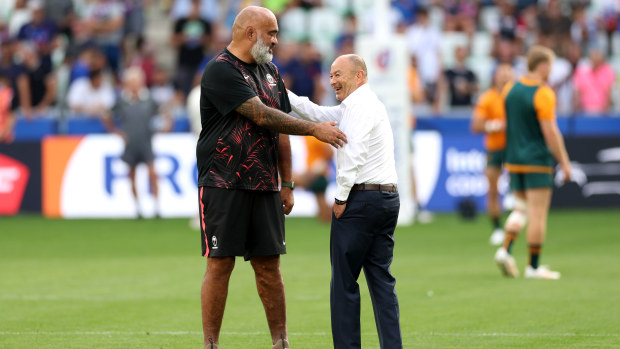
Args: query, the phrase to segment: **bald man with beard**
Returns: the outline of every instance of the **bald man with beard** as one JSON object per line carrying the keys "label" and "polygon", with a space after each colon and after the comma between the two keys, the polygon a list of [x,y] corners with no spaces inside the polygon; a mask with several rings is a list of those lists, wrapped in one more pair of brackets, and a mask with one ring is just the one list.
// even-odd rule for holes
{"label": "bald man with beard", "polygon": [[[229,279],[235,264],[235,256],[243,256],[254,268],[258,293],[264,306],[274,348],[290,348],[287,337],[285,297],[284,285],[280,269],[280,255],[286,253],[284,230],[284,215],[290,213],[294,203],[290,144],[287,134],[310,135],[335,147],[343,146],[346,141],[344,133],[335,127],[337,122],[316,123],[297,119],[287,114],[291,109],[284,84],[276,67],[271,61],[273,48],[277,43],[278,26],[275,15],[266,8],[251,6],[242,10],[237,16],[233,25],[233,41],[208,63],[202,76],[200,106],[202,128],[197,145],[198,180],[202,246],[202,253],[207,259],[207,266],[203,281],[201,297],[205,349],[218,349],[220,331],[228,290]],[[278,185],[278,168],[281,181],[281,190]]]}

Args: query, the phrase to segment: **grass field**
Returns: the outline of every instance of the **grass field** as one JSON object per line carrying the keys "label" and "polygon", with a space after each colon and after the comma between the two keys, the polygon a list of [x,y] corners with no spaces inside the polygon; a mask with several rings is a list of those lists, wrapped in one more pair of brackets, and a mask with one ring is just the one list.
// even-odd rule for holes
{"label": "grass field", "polygon": [[[48,220],[34,215],[0,219],[0,348],[202,348],[199,290],[206,261],[199,255],[199,233],[188,229],[187,219],[163,220]],[[546,281],[502,278],[492,259],[495,249],[486,243],[490,230],[486,217],[480,217],[474,222],[464,222],[454,215],[437,216],[434,224],[397,228],[394,270],[401,310],[401,323],[405,348],[620,348],[620,211],[553,211],[549,220],[549,233],[541,261],[562,272],[562,280]],[[287,255],[282,258],[282,268],[286,286],[290,337],[293,348],[331,348],[329,305],[329,227],[309,219],[287,219]],[[239,258],[232,278],[221,338],[222,348],[270,348],[268,331],[261,304],[256,293],[250,265]],[[368,292],[362,278],[362,348],[379,348]],[[522,272],[527,257],[525,241],[521,238],[513,249]]]}

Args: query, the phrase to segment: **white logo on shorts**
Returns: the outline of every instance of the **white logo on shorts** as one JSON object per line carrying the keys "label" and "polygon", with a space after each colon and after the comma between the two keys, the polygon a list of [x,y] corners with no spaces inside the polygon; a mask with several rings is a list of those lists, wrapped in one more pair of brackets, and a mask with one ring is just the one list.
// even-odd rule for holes
{"label": "white logo on shorts", "polygon": [[211,240],[213,249],[218,249],[218,245],[217,247],[218,242],[216,236],[214,235]]}

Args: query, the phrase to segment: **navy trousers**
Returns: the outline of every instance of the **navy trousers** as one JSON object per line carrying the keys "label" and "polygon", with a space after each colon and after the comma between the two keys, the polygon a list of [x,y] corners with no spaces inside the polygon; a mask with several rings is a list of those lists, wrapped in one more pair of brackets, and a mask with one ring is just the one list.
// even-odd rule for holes
{"label": "navy trousers", "polygon": [[360,295],[357,281],[362,268],[364,271],[372,302],[381,349],[402,349],[402,341],[399,320],[399,307],[395,287],[395,278],[391,275],[390,266],[393,258],[394,240],[394,230],[396,226],[400,204],[398,193],[378,191],[351,191],[347,201],[347,206],[341,218],[337,219],[332,215],[330,243],[330,251],[332,270],[330,297],[332,334],[335,349],[361,349],[360,310]]}

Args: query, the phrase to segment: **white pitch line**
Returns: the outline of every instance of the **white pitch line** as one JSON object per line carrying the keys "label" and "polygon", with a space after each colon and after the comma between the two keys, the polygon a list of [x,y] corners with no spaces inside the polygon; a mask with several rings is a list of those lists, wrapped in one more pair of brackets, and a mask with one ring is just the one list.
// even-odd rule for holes
{"label": "white pitch line", "polygon": [[[620,333],[605,333],[585,334],[573,333],[569,332],[565,333],[514,333],[492,332],[484,333],[444,332],[412,332],[403,334],[406,336],[434,336],[457,337],[620,337]],[[201,335],[203,332],[195,331],[56,331],[0,331],[0,335],[6,336],[33,335],[48,335],[52,336],[56,335],[60,336],[75,335],[103,335],[107,336],[112,335],[168,335],[174,336],[179,335]],[[223,331],[221,335],[253,336],[251,335],[264,335],[269,334],[265,331],[247,332],[231,332]],[[329,333],[324,332],[290,332],[289,335],[296,336],[304,336],[308,335],[315,336],[324,336]],[[373,333],[362,333],[363,336],[372,335],[377,335]]]}

